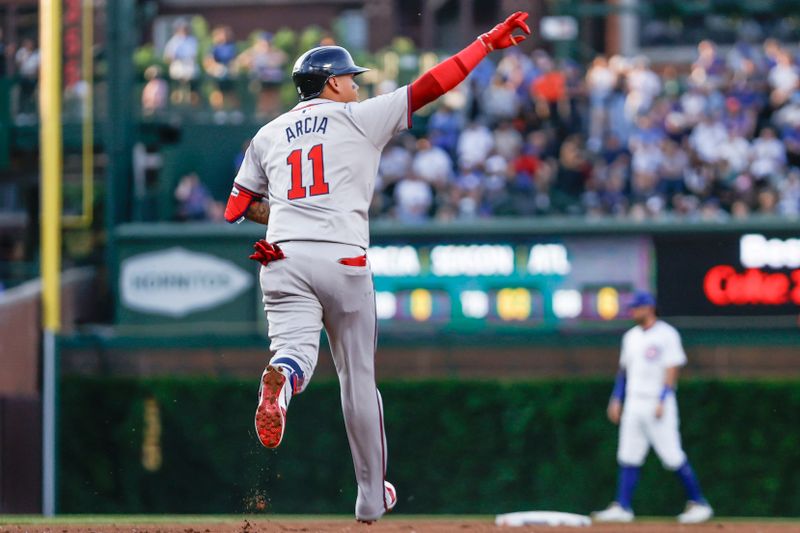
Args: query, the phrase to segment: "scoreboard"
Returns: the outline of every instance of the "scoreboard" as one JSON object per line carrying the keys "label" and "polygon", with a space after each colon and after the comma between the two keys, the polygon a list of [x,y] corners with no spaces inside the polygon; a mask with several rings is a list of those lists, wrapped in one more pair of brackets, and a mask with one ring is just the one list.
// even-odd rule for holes
{"label": "scoreboard", "polygon": [[[642,225],[604,221],[537,220],[536,224],[510,221],[411,226],[378,224],[367,256],[375,279],[377,313],[381,331],[405,339],[442,335],[498,334],[619,332],[632,325],[627,307],[635,290],[649,290],[657,295],[659,314],[682,329],[796,329],[800,323],[800,221],[709,224],[660,223]],[[112,269],[118,273],[115,324],[149,328],[224,324],[226,329],[266,331],[257,267],[247,258],[256,226],[127,225],[116,231],[117,246]],[[204,238],[187,239],[187,231]]]}
{"label": "scoreboard", "polygon": [[617,329],[629,323],[627,304],[636,290],[655,290],[654,248],[650,238],[641,236],[597,237],[570,236],[536,240],[429,242],[424,241],[377,243],[367,251],[375,281],[377,313],[382,329],[391,331],[450,330],[471,333],[483,330],[568,330]]}
{"label": "scoreboard", "polygon": [[658,273],[657,280],[660,310],[666,315],[690,317],[695,323],[699,317],[705,323],[739,324],[749,327],[776,327],[782,325],[797,326],[800,309],[800,240],[797,233],[781,231],[760,232],[751,231],[709,235],[658,236],[654,242],[658,257]]}

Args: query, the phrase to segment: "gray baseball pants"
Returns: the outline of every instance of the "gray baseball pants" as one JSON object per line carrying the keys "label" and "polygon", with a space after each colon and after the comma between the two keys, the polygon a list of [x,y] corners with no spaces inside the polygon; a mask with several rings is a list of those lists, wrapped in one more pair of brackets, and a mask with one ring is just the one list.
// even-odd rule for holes
{"label": "gray baseball pants", "polygon": [[288,241],[279,243],[286,257],[261,268],[260,278],[271,343],[272,359],[289,358],[297,362],[304,375],[298,393],[308,384],[317,363],[321,328],[326,331],[340,384],[343,415],[354,464],[358,490],[355,512],[357,519],[374,521],[385,513],[384,492],[387,448],[383,422],[382,400],[376,386],[374,364],[377,334],[374,288],[370,266],[350,266],[339,263],[339,259],[360,257],[366,252],[358,246],[324,242]]}

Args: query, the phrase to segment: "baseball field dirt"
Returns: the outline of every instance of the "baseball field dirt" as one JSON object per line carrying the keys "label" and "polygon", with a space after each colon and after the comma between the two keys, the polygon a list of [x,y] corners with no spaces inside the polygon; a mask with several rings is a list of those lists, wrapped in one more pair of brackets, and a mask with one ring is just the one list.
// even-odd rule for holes
{"label": "baseball field dirt", "polygon": [[266,519],[262,517],[244,518],[211,518],[204,520],[198,517],[187,522],[185,518],[150,520],[146,517],[140,517],[136,520],[126,517],[115,521],[114,517],[102,518],[93,517],[82,522],[78,516],[62,522],[57,519],[39,520],[28,518],[15,522],[13,516],[0,516],[0,533],[247,533],[278,532],[409,533],[413,532],[430,533],[460,532],[465,533],[499,532],[542,533],[573,533],[584,530],[602,533],[709,533],[713,532],[736,533],[787,533],[800,531],[800,521],[744,520],[720,520],[698,525],[679,525],[673,521],[663,520],[644,521],[630,524],[610,524],[594,525],[587,528],[539,526],[515,527],[499,527],[494,525],[491,517],[471,517],[467,518],[449,517],[436,518],[394,517],[369,525],[357,523],[353,520],[344,518],[321,518],[285,517]]}

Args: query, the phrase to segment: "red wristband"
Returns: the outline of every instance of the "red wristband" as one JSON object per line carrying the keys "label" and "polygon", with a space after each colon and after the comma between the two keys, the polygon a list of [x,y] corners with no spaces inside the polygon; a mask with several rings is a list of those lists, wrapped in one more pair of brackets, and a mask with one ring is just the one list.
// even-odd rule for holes
{"label": "red wristband", "polygon": [[235,183],[229,197],[224,214],[225,220],[230,223],[238,222],[246,213],[251,203],[255,200],[262,198],[263,196],[248,190]]}

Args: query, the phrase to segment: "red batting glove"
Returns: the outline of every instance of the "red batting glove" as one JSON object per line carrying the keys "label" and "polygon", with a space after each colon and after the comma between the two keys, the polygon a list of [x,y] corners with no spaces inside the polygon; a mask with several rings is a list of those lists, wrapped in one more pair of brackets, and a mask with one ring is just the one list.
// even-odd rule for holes
{"label": "red batting glove", "polygon": [[518,28],[522,30],[525,34],[530,35],[531,31],[525,21],[529,15],[525,12],[518,11],[509,16],[505,21],[497,25],[490,31],[479,36],[478,38],[484,45],[489,53],[496,49],[502,49],[519,44],[526,39],[525,35],[512,35],[513,31]]}
{"label": "red batting glove", "polygon": [[263,239],[261,239],[253,245],[255,252],[248,257],[251,259],[259,262],[264,266],[268,265],[270,262],[278,260],[285,259],[285,256],[280,247],[276,244],[272,244]]}

